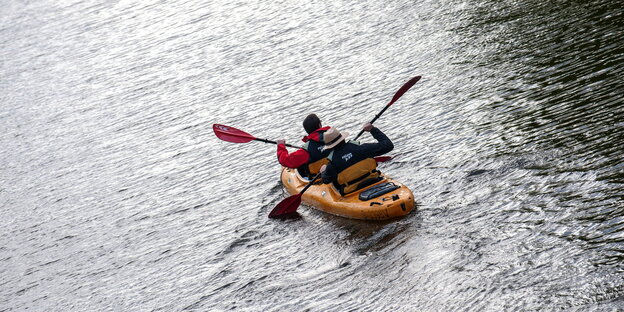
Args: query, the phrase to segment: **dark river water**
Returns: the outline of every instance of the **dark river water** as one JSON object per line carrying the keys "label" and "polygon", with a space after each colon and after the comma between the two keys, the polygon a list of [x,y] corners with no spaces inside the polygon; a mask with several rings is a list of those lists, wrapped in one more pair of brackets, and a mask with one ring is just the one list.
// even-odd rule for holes
{"label": "dark river water", "polygon": [[[0,311],[624,311],[624,15],[621,1],[476,1],[472,0],[360,1],[39,0],[35,1],[4,0],[0,12]],[[394,141],[393,160],[380,165],[380,169],[413,189],[418,208],[405,218],[382,222],[348,220],[301,206],[299,219],[283,221],[267,219],[268,212],[286,196],[280,184],[274,145],[257,142],[238,144],[221,141],[212,133],[212,123],[231,125],[257,137],[297,144],[304,133],[301,122],[308,113],[317,113],[325,123],[355,133],[383,107],[402,84],[417,74],[424,77],[375,123]]]}

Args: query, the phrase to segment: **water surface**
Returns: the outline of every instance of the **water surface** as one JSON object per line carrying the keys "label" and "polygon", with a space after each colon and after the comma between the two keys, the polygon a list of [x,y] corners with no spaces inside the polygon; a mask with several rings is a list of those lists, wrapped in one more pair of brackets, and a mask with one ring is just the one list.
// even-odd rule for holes
{"label": "water surface", "polygon": [[[624,309],[624,193],[623,14],[620,1],[380,1],[323,3],[292,1],[276,2],[85,0],[23,2],[7,0],[0,11],[0,251],[0,311],[185,311],[528,311],[537,310],[616,311]],[[221,141],[212,134],[212,123],[231,125],[258,137],[298,144],[303,132],[301,120],[314,111],[328,124],[355,133],[383,107],[403,83],[416,74],[424,77],[375,123],[395,142],[394,159],[379,168],[413,189],[419,207],[406,218],[385,222],[351,221],[301,206],[301,219],[285,221],[268,220],[267,213],[286,195],[278,181],[279,169],[273,145],[261,143],[234,144]]]}

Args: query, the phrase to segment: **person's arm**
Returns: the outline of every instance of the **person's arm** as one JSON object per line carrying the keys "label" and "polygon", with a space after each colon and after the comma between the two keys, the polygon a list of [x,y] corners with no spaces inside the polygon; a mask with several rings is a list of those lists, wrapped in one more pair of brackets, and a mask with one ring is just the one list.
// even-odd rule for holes
{"label": "person's arm", "polygon": [[322,182],[325,184],[332,183],[335,179],[337,177],[337,173],[331,162],[326,165],[322,165],[324,166],[320,170],[322,174]]}
{"label": "person's arm", "polygon": [[371,158],[377,156],[390,152],[394,147],[393,143],[391,141],[382,131],[375,127],[371,127],[370,130],[371,135],[379,142],[375,143],[366,143],[361,145],[366,152],[367,157]]}
{"label": "person's arm", "polygon": [[297,168],[307,163],[309,159],[309,153],[303,149],[299,149],[293,153],[289,153],[283,141],[279,139],[277,147],[277,155],[279,163],[283,166],[290,168]]}

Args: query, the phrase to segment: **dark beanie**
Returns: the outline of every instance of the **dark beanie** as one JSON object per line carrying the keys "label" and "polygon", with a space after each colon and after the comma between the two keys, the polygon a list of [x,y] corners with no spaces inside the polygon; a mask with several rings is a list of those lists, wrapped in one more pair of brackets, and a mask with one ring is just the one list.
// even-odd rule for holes
{"label": "dark beanie", "polygon": [[320,128],[321,122],[317,115],[313,114],[309,114],[304,120],[303,122],[303,126],[306,132],[309,134]]}

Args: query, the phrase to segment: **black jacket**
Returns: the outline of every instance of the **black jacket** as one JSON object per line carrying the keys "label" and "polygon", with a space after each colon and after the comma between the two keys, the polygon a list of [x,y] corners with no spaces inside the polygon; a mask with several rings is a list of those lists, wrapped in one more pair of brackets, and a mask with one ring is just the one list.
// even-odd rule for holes
{"label": "black jacket", "polygon": [[377,128],[373,127],[370,132],[374,138],[379,142],[377,143],[371,143],[359,144],[351,142],[342,143],[333,149],[333,154],[330,162],[327,166],[322,176],[323,183],[330,183],[335,181],[338,174],[350,166],[357,163],[362,160],[390,152],[394,147],[390,139]]}

